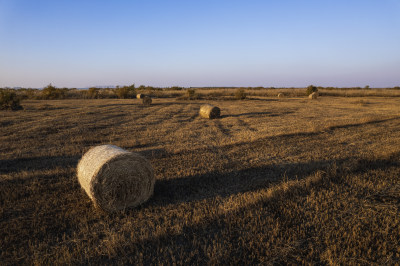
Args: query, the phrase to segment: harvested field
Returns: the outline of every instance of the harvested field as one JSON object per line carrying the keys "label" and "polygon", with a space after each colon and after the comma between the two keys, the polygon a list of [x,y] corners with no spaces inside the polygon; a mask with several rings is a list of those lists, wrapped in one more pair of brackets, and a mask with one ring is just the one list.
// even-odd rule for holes
{"label": "harvested field", "polygon": [[[0,111],[0,261],[4,264],[175,264],[298,264],[305,263],[328,264],[400,264],[400,97],[321,97],[310,102],[306,97],[278,99],[275,94],[271,97],[254,96],[242,101],[178,101],[174,99],[154,99],[152,105],[144,107],[138,99],[22,101],[23,111]],[[76,167],[80,157],[94,145],[112,144],[143,155],[153,166],[156,179],[153,197],[141,207],[111,214],[95,209],[86,193],[81,189],[76,176]],[[221,107],[221,118],[212,120],[201,119],[198,114],[200,106],[206,103]]]}

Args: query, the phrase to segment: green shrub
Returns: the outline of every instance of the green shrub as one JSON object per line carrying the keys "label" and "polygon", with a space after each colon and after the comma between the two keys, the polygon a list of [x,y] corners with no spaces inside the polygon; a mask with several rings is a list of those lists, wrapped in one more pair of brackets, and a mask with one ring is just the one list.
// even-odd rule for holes
{"label": "green shrub", "polygon": [[177,96],[177,100],[195,100],[200,98],[198,94],[196,93],[195,89],[188,89],[186,90],[185,90],[184,94],[178,97]]}
{"label": "green shrub", "polygon": [[183,90],[183,87],[175,86],[171,87],[167,90]]}
{"label": "green shrub", "polygon": [[196,93],[195,89],[187,89],[186,92],[186,97],[190,99],[196,98],[195,97]]}
{"label": "green shrub", "polygon": [[21,105],[20,104],[20,100],[17,96],[15,92],[6,90],[0,90],[0,110],[19,110],[23,109]]}
{"label": "green shrub", "polygon": [[118,85],[116,89],[115,90],[116,95],[117,93],[118,98],[124,99],[128,98],[132,98],[136,96],[136,91],[135,93],[134,84],[132,88],[132,86],[128,86],[118,87]]}
{"label": "green shrub", "polygon": [[165,90],[163,88],[150,86],[140,85],[138,88],[138,90],[142,90],[155,91],[161,91]]}
{"label": "green shrub", "polygon": [[99,96],[99,88],[94,87],[90,87],[92,88],[89,88],[87,93],[89,98],[93,98],[92,99],[100,97]]}
{"label": "green shrub", "polygon": [[317,92],[318,90],[319,89],[315,86],[311,85],[307,87],[306,90],[306,94],[307,96],[313,93],[313,92]]}
{"label": "green shrub", "polygon": [[25,97],[28,99],[35,99],[37,90],[33,89],[28,89],[26,90],[25,91]]}
{"label": "green shrub", "polygon": [[37,98],[36,94],[38,90],[37,89],[27,88],[20,88],[16,90],[15,91],[15,92],[20,100],[29,99],[35,99]]}
{"label": "green shrub", "polygon": [[235,96],[236,99],[241,100],[245,99],[247,96],[246,92],[245,92],[244,88],[238,88],[235,92],[234,96]]}
{"label": "green shrub", "polygon": [[51,84],[49,84],[49,85],[44,88],[43,87],[41,98],[44,99],[63,99],[65,98],[66,90],[64,89],[59,89],[54,86]]}

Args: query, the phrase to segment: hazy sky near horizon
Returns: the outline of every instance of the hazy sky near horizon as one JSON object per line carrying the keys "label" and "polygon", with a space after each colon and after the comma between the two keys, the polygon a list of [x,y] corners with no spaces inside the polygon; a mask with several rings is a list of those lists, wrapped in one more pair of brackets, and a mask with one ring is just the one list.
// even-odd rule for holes
{"label": "hazy sky near horizon", "polygon": [[170,0],[95,1],[91,0],[0,0],[0,87],[42,87],[51,83],[57,87],[84,87],[106,85],[118,85],[185,86],[251,86],[298,87],[310,85],[343,87],[348,86],[358,86],[385,87],[400,86],[400,0],[282,0],[278,1],[246,0]]}

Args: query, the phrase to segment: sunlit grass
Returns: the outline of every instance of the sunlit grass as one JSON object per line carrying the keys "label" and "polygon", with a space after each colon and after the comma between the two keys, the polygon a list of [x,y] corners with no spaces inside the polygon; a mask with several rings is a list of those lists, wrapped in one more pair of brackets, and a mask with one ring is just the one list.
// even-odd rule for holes
{"label": "sunlit grass", "polygon": [[[400,263],[399,166],[400,156],[400,106],[397,98],[321,97],[313,102],[303,97],[282,98],[251,95],[244,101],[153,99],[152,106],[143,106],[140,100],[132,99],[23,101],[24,111],[2,111],[0,118],[0,260],[4,264],[207,264],[367,264],[374,263],[383,265]],[[151,161],[157,178],[154,196],[142,207],[110,215],[96,209],[78,183],[76,176],[76,163],[91,146],[108,143],[141,153]],[[206,102],[220,107],[222,118],[213,120],[200,119],[197,109]]]}

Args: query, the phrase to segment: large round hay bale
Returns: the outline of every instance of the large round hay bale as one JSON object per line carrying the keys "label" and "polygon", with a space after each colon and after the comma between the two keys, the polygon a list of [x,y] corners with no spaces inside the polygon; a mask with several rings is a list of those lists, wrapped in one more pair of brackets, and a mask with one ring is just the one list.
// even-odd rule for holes
{"label": "large round hay bale", "polygon": [[136,97],[138,99],[142,99],[147,95],[143,94],[137,94]]}
{"label": "large round hay bale", "polygon": [[284,94],[282,93],[280,93],[276,96],[279,98],[284,98]]}
{"label": "large round hay bale", "polygon": [[220,108],[217,107],[209,104],[206,104],[201,106],[199,113],[201,117],[210,119],[217,118],[220,116]]}
{"label": "large round hay bale", "polygon": [[148,96],[144,96],[142,99],[142,103],[145,105],[151,105],[152,101],[152,99]]}
{"label": "large round hay bale", "polygon": [[143,157],[136,153],[130,152],[113,145],[100,145],[92,148],[84,154],[77,167],[77,176],[80,184],[97,207],[109,212],[112,212],[140,205],[149,199],[153,193],[155,180],[153,169],[149,162]]}
{"label": "large round hay bale", "polygon": [[308,96],[310,99],[317,99],[318,97],[318,92],[314,92],[312,93]]}

